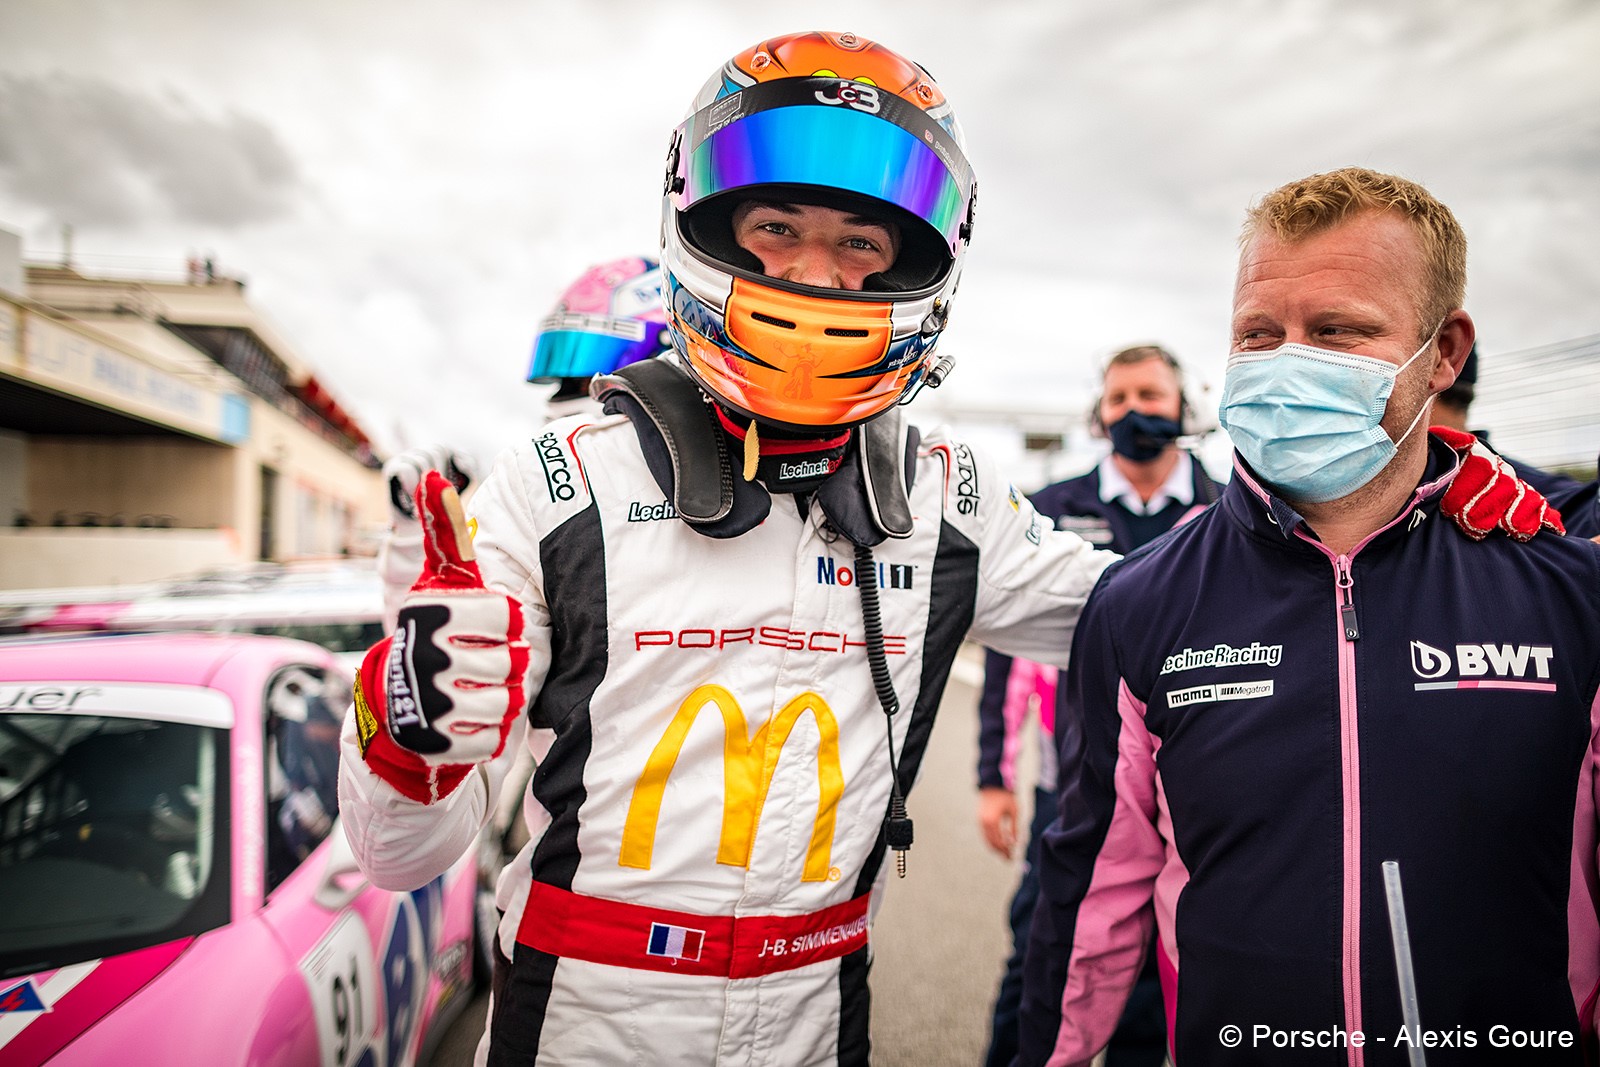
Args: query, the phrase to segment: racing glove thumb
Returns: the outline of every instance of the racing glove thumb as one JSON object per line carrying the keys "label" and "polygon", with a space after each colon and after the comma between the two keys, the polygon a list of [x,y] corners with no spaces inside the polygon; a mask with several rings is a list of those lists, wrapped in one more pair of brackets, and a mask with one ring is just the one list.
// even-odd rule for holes
{"label": "racing glove thumb", "polygon": [[1538,492],[1519,478],[1513,468],[1472,434],[1437,425],[1428,431],[1461,455],[1461,464],[1441,502],[1441,509],[1470,539],[1481,540],[1496,528],[1519,541],[1530,541],[1542,528],[1565,535],[1565,529],[1559,514]]}
{"label": "racing glove thumb", "polygon": [[390,527],[379,546],[378,569],[383,585],[384,632],[391,633],[394,629],[399,608],[423,564],[422,531],[416,504],[416,492],[428,470],[441,471],[462,497],[475,481],[475,464],[471,459],[442,445],[409,449],[389,459],[383,466],[390,502]]}
{"label": "racing glove thumb", "polygon": [[415,525],[418,521],[416,493],[428,471],[433,470],[443,474],[459,495],[464,496],[476,480],[474,463],[470,458],[443,445],[434,445],[409,449],[393,457],[383,464],[383,474],[387,481],[391,508],[391,520],[398,528],[404,524]]}
{"label": "racing glove thumb", "polygon": [[358,747],[372,770],[404,795],[426,804],[450,793],[475,765],[499,755],[514,717],[522,711],[529,656],[521,604],[512,597],[486,589],[475,560],[458,494],[442,474],[429,470],[416,492],[417,514],[421,520],[425,561],[421,575],[404,599],[393,634],[369,650],[356,679],[355,704]]}

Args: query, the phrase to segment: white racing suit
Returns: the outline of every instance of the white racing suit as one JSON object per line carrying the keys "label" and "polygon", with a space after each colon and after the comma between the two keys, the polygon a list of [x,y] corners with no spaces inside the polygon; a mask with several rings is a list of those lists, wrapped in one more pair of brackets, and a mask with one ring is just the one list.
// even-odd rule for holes
{"label": "white racing suit", "polygon": [[[793,497],[776,495],[762,523],[735,537],[709,537],[683,522],[650,472],[626,416],[563,419],[499,460],[472,500],[476,551],[487,583],[525,604],[531,654],[527,743],[539,761],[523,805],[532,841],[498,879],[499,948],[509,962],[497,972],[492,1022],[479,1062],[558,1064],[855,1064],[869,1061],[867,979],[871,901],[885,868],[884,821],[891,791],[888,723],[871,678],[853,545],[829,524],[814,500],[802,519]],[[902,785],[914,782],[949,670],[964,637],[1047,663],[1064,664],[1079,611],[1110,556],[1050,527],[994,468],[939,430],[923,438],[901,427],[901,451],[910,467],[909,534],[875,546],[884,652],[900,706],[892,728]],[[475,842],[503,775],[475,774],[431,806],[407,800],[368,769],[346,724],[341,790],[343,820],[361,866],[378,885],[408,889],[433,879]]]}

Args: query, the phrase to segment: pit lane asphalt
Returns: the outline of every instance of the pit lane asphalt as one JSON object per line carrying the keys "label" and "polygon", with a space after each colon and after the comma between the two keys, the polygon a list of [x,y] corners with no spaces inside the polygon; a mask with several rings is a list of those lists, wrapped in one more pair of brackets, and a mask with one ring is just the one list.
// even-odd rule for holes
{"label": "pit lane asphalt", "polygon": [[[990,1008],[1009,948],[1008,905],[1020,873],[1019,861],[1007,862],[985,847],[976,820],[976,703],[981,676],[982,650],[966,645],[957,659],[925,757],[920,780],[907,801],[916,836],[904,881],[890,873],[885,899],[872,931],[875,959],[871,980],[873,1061],[875,1067],[967,1067],[981,1063],[987,1045]],[[467,1067],[483,1029],[488,998],[480,996],[463,1011],[431,1059],[431,1067]],[[1036,743],[1031,734],[1020,744],[1021,826],[1025,835],[1036,767]]]}

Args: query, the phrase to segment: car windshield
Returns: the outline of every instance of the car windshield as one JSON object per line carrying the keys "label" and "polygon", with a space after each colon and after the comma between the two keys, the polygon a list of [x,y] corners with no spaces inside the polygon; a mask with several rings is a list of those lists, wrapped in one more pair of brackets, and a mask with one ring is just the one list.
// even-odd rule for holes
{"label": "car windshield", "polygon": [[226,921],[228,904],[226,770],[227,730],[185,723],[82,714],[13,714],[0,707],[0,902],[0,975],[25,973],[138,948],[209,929]]}
{"label": "car windshield", "polygon": [[307,623],[288,621],[266,625],[257,625],[249,628],[251,633],[294,638],[317,644],[337,653],[363,653],[383,638],[384,634],[381,621],[375,620],[359,620]]}

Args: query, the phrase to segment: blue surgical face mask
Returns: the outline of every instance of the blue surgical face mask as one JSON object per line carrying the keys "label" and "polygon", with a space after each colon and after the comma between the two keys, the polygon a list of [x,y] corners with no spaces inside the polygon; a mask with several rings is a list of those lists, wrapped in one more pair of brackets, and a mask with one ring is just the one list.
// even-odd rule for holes
{"label": "blue surgical face mask", "polygon": [[[1438,329],[1399,367],[1382,359],[1288,343],[1273,351],[1236,353],[1228,360],[1219,419],[1242,456],[1261,477],[1295,501],[1320,503],[1338,499],[1369,483],[1397,454],[1399,444],[1380,426],[1396,377],[1433,344]],[[1431,405],[1424,403],[1399,441],[1405,440]]]}
{"label": "blue surgical face mask", "polygon": [[1107,427],[1113,450],[1118,454],[1134,462],[1149,462],[1160,456],[1183,432],[1179,422],[1163,416],[1131,411]]}

